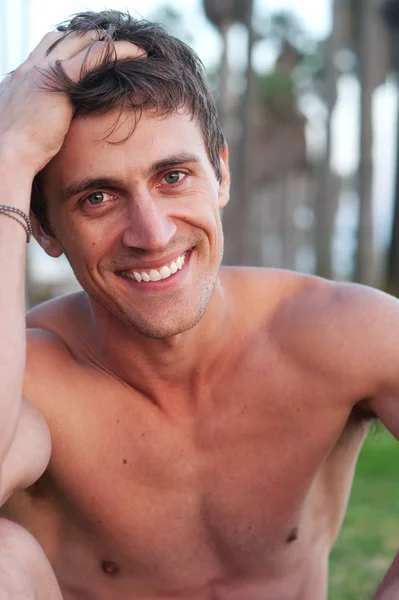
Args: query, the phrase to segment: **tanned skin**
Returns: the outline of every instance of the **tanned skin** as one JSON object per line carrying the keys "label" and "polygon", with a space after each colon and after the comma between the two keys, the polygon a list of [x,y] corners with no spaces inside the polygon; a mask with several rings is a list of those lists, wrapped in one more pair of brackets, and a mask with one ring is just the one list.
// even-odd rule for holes
{"label": "tanned skin", "polygon": [[[328,557],[345,512],[357,456],[369,426],[360,415],[377,416],[397,437],[399,433],[399,304],[395,299],[374,290],[276,270],[221,267],[223,240],[219,211],[229,200],[228,150],[220,150],[222,182],[218,183],[197,122],[184,110],[165,117],[145,112],[130,138],[131,115],[125,112],[110,139],[102,135],[115,123],[116,113],[72,118],[72,107],[62,94],[37,93],[39,71],[56,57],[44,52],[59,34],[51,34],[0,90],[0,172],[6,202],[28,212],[32,177],[45,166],[42,183],[54,236],[47,235],[35,220],[35,237],[50,256],[67,255],[84,291],[45,303],[29,313],[25,336],[23,309],[25,233],[18,223],[0,215],[0,262],[3,282],[0,291],[0,410],[3,512],[11,539],[29,545],[33,561],[14,561],[5,584],[0,576],[0,596],[15,599],[21,582],[39,598],[73,600],[324,600],[327,596]],[[71,75],[78,73],[91,37],[63,39],[55,51]],[[154,282],[136,281],[134,275],[182,262],[184,266],[169,278]],[[118,55],[138,56],[139,50],[131,44],[117,42]]]}
{"label": "tanned skin", "polygon": [[374,600],[399,600],[399,555],[398,553],[389,570],[377,591],[376,595]]}

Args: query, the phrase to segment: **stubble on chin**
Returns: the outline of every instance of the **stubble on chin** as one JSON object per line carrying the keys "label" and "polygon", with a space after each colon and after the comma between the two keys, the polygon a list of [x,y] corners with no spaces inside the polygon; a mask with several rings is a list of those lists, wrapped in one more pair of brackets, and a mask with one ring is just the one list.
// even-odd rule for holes
{"label": "stubble on chin", "polygon": [[157,319],[148,319],[144,316],[136,312],[131,312],[116,301],[112,302],[102,297],[87,292],[91,299],[116,321],[116,326],[126,326],[131,330],[142,335],[147,338],[154,339],[164,339],[176,336],[193,328],[200,322],[206,311],[216,285],[218,275],[211,281],[203,279],[198,295],[196,307],[189,303],[183,303],[178,309],[174,310],[174,314],[167,314],[163,321],[161,316]]}

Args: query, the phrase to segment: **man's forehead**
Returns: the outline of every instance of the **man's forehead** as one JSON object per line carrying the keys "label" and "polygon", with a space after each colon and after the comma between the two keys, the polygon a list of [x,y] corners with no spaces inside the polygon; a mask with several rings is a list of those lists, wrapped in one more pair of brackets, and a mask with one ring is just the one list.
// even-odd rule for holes
{"label": "man's forehead", "polygon": [[160,136],[173,130],[176,136],[178,127],[179,133],[191,135],[195,132],[201,137],[201,129],[197,121],[186,108],[169,114],[160,114],[153,110],[139,112],[128,109],[115,109],[104,114],[91,113],[86,115],[80,115],[74,118],[71,124],[70,129],[65,139],[66,144],[73,139],[82,137],[89,142],[115,144],[122,144],[133,138],[146,137],[150,140],[152,136]]}
{"label": "man's forehead", "polygon": [[167,116],[145,111],[138,120],[130,111],[113,111],[104,115],[92,114],[76,117],[73,121],[60,151],[44,170],[44,180],[51,184],[52,180],[58,186],[68,184],[72,177],[88,177],[92,171],[95,176],[101,176],[103,172],[130,171],[137,168],[143,172],[149,171],[154,164],[166,161],[175,156],[197,157],[195,162],[209,162],[200,127],[187,111],[180,111]]}

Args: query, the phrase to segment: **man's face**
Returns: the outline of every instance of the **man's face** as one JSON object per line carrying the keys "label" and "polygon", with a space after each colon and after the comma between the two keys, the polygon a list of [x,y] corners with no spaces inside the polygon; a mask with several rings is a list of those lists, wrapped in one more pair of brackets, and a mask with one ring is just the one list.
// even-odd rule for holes
{"label": "man's face", "polygon": [[61,150],[46,168],[42,176],[42,189],[47,201],[49,219],[57,241],[42,235],[39,240],[49,254],[57,255],[60,247],[65,252],[80,283],[94,301],[109,313],[133,327],[146,336],[157,338],[169,337],[193,327],[204,313],[215,285],[222,257],[223,241],[219,211],[227,202],[229,182],[226,154],[221,155],[223,182],[219,185],[206,151],[200,128],[186,113],[181,112],[162,118],[145,112],[130,137],[133,114],[126,112],[119,119],[117,128],[105,139],[115,125],[116,113],[76,118],[73,122]]}

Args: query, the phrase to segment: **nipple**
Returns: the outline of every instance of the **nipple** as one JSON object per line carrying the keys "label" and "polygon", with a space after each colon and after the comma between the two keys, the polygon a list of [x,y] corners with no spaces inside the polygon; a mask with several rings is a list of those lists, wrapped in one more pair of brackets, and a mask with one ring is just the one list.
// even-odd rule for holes
{"label": "nipple", "polygon": [[101,568],[103,572],[109,575],[116,575],[119,573],[119,569],[118,565],[114,562],[113,561],[104,560],[101,564]]}
{"label": "nipple", "polygon": [[286,541],[288,542],[286,543],[290,543],[298,539],[298,527],[294,527],[290,533]]}

